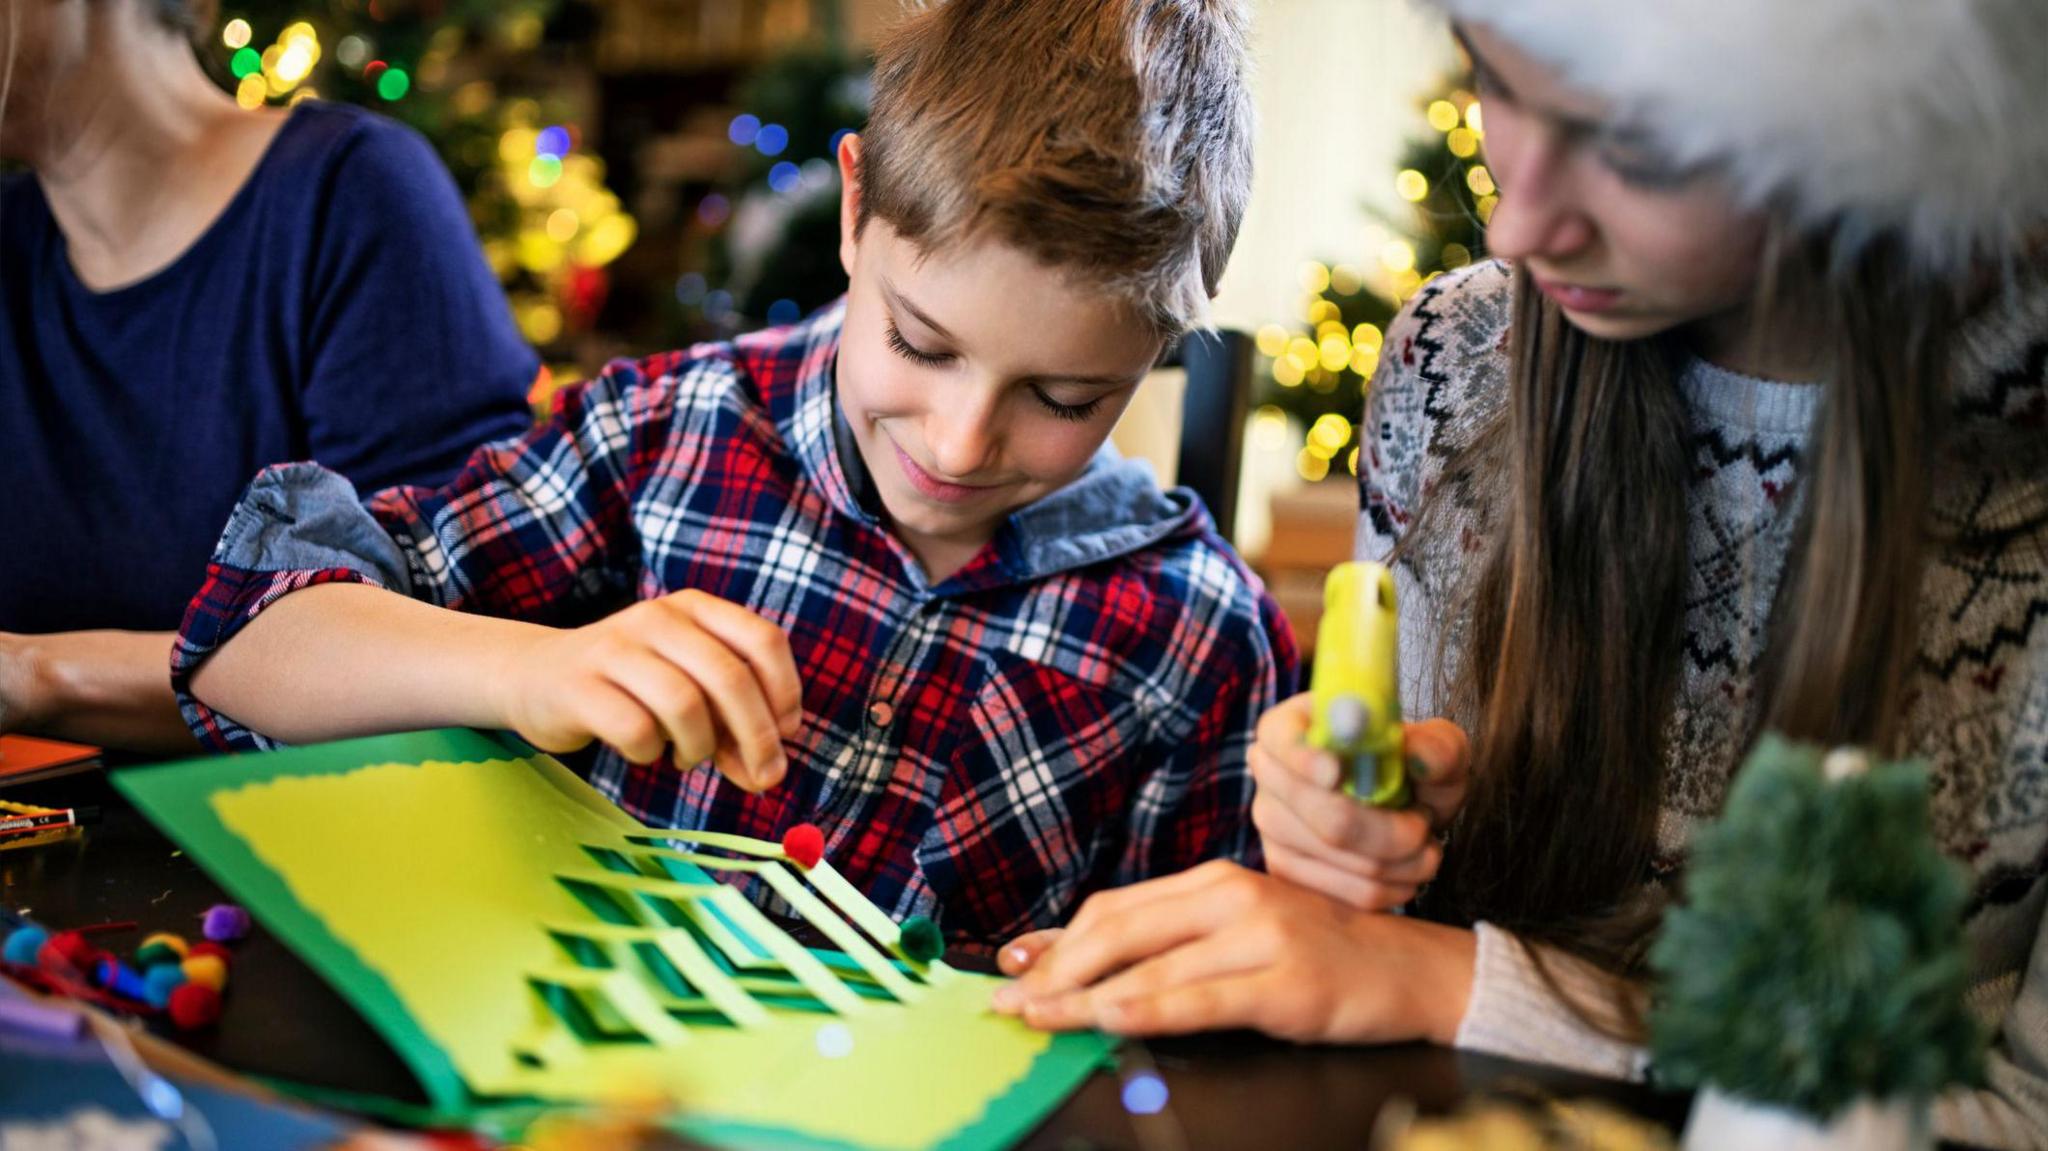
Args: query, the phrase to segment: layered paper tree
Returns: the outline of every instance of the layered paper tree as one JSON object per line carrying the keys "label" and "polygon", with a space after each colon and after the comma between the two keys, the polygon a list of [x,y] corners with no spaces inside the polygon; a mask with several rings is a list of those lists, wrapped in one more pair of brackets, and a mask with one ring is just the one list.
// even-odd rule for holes
{"label": "layered paper tree", "polygon": [[[998,1146],[1025,1133],[1107,1054],[1099,1037],[1049,1039],[986,1010],[992,979],[917,960],[901,947],[901,928],[821,859],[807,867],[773,842],[641,826],[551,759],[474,732],[438,732],[148,769],[116,777],[122,789],[360,1009],[406,1059],[441,1112],[458,1117],[498,1103],[666,1103],[681,1130],[716,1143],[776,1147],[915,1148]],[[832,946],[815,950],[798,943],[732,884],[742,879],[770,893]]]}

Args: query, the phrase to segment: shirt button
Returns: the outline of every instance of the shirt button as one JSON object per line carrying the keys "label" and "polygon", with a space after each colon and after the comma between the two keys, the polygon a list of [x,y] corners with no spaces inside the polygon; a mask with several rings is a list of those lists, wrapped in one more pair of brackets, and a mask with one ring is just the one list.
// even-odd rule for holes
{"label": "shirt button", "polygon": [[877,701],[870,706],[867,713],[869,722],[872,726],[879,728],[886,728],[892,723],[894,716],[893,706],[888,701]]}

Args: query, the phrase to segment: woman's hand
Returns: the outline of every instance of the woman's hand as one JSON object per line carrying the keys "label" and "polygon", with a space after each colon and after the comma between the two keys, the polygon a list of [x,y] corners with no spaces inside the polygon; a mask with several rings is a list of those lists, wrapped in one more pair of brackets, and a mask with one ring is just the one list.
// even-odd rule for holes
{"label": "woman's hand", "polygon": [[35,637],[0,633],[0,732],[16,731],[38,727],[44,722],[50,705],[51,688],[46,664]]}
{"label": "woman's hand", "polygon": [[1432,833],[1447,826],[1463,799],[1470,760],[1469,742],[1460,727],[1441,718],[1403,725],[1416,804],[1399,812],[1374,807],[1338,790],[1341,767],[1335,755],[1306,745],[1313,709],[1312,697],[1304,692],[1271,709],[1261,718],[1249,760],[1257,788],[1252,811],[1265,848],[1269,872],[1364,910],[1383,910],[1408,903],[1440,866],[1442,849]]}
{"label": "woman's hand", "polygon": [[995,992],[994,1008],[1047,1031],[1092,1028],[1123,1035],[1154,1035],[1246,1027],[1294,1041],[1382,1043],[1422,1039],[1450,1045],[1470,998],[1476,943],[1470,932],[1418,920],[1361,911],[1280,879],[1216,861],[1185,873],[1096,895],[1087,901],[1068,928],[1026,935],[1003,949],[998,959],[1005,973],[1023,977]]}
{"label": "woman's hand", "polygon": [[743,608],[692,589],[636,604],[595,624],[567,631],[539,631],[519,648],[501,682],[499,708],[505,725],[547,752],[573,751],[599,739],[635,763],[654,763],[670,747],[678,765],[693,766],[708,760],[729,780],[753,793],[780,783],[789,766],[781,741],[797,734],[801,720],[801,687],[788,637],[779,628]]}

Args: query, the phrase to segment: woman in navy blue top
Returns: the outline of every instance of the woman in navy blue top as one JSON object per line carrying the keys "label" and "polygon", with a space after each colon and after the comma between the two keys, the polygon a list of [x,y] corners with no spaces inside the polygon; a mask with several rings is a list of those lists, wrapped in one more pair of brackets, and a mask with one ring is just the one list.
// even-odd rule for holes
{"label": "woman in navy blue top", "polygon": [[262,466],[314,458],[366,489],[445,482],[477,444],[522,433],[538,360],[517,333],[454,185],[423,138],[364,110],[310,101],[287,110],[244,111],[203,75],[186,34],[205,22],[181,0],[69,0],[17,6],[12,35],[0,24],[0,68],[13,63],[11,92],[0,107],[0,158],[24,161],[33,171],[0,179],[0,731],[27,728],[133,748],[190,746],[168,685],[169,642],[237,496]]}

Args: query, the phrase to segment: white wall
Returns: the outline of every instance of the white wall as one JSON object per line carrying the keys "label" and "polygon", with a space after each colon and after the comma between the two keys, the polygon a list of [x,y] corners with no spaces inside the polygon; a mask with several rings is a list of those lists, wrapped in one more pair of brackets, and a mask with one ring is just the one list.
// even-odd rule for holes
{"label": "white wall", "polygon": [[1215,309],[1218,323],[1250,330],[1264,323],[1298,321],[1301,265],[1310,261],[1372,263],[1378,246],[1366,242],[1367,202],[1395,213],[1406,207],[1392,191],[1403,143],[1424,129],[1418,103],[1452,66],[1452,50],[1441,20],[1413,0],[1256,0],[1254,84],[1260,121],[1254,195]]}

